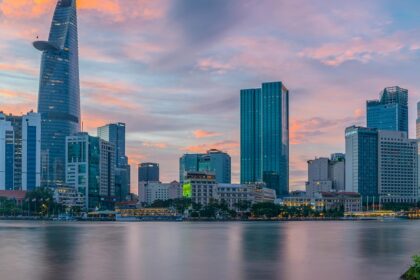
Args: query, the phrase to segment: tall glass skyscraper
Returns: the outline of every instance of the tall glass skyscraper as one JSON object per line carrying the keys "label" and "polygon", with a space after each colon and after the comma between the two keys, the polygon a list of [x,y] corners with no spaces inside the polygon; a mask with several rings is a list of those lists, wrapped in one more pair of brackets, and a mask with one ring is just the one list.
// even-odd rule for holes
{"label": "tall glass skyscraper", "polygon": [[345,129],[346,160],[345,171],[346,191],[360,193],[364,202],[372,203],[375,199],[378,203],[378,129],[352,126]]}
{"label": "tall glass skyscraper", "polygon": [[119,201],[124,201],[130,192],[131,185],[130,182],[130,174],[131,176],[130,168],[126,154],[126,123],[114,123],[112,124],[108,124],[97,129],[98,137],[113,144],[115,148],[115,159],[114,161],[116,166],[115,171],[115,190],[116,196]]}
{"label": "tall glass skyscraper", "polygon": [[277,195],[280,196],[288,194],[289,188],[289,92],[282,82],[271,82],[269,83],[263,83],[261,89],[249,89],[241,90],[241,183],[265,182],[268,188],[276,190]]}
{"label": "tall glass skyscraper", "polygon": [[379,100],[373,100],[367,101],[367,126],[370,128],[375,128],[381,130],[387,130],[408,132],[408,90],[397,86],[385,88],[381,93]]}
{"label": "tall glass skyscraper", "polygon": [[125,166],[128,164],[125,149],[126,151],[126,142],[125,137],[126,131],[126,127],[125,123],[116,123],[114,124],[108,124],[104,126],[97,129],[98,137],[104,140],[114,144],[115,148],[115,155],[116,157],[115,162],[118,167]]}
{"label": "tall glass skyscraper", "polygon": [[80,93],[79,76],[78,53],[78,42],[77,21],[76,0],[59,0],[56,7],[53,18],[48,41],[37,41],[33,43],[34,47],[42,52],[38,106],[38,110],[42,117],[42,156],[43,160],[42,167],[42,184],[47,186],[65,182],[65,138],[80,131]]}

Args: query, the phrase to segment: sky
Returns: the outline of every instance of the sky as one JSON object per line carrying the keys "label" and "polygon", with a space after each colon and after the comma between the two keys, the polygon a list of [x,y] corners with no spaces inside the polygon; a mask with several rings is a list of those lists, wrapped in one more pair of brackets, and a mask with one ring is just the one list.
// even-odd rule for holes
{"label": "sky", "polygon": [[[268,81],[283,81],[290,92],[290,189],[303,189],[307,174],[307,160],[344,151],[344,128],[351,125],[365,125],[365,103],[367,99],[376,99],[384,87],[397,85],[409,89],[410,136],[415,137],[416,102],[420,100],[420,0],[392,0],[194,0],[78,0],[81,95],[82,115],[84,130],[96,135],[96,127],[115,122],[125,122],[127,126],[127,149],[132,171],[132,191],[137,193],[136,164],[145,161],[159,162],[161,170],[161,181],[178,180],[179,157],[186,152],[202,152],[214,148],[228,152],[232,157],[232,182],[239,182],[239,91],[243,88],[255,88]],[[32,109],[36,111],[41,54],[30,45],[36,38],[47,39],[56,0],[0,0],[0,109],[6,113],[21,114]]]}

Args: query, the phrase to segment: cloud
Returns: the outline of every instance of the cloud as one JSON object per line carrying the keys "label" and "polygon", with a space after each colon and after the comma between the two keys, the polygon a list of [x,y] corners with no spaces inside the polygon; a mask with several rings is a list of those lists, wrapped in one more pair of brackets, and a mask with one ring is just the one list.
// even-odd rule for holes
{"label": "cloud", "polygon": [[0,4],[0,10],[4,16],[12,18],[35,18],[40,16],[52,10],[55,0],[3,0]]}
{"label": "cloud", "polygon": [[157,143],[149,142],[146,142],[142,143],[142,146],[150,148],[165,149],[168,147],[168,144],[164,143]]}
{"label": "cloud", "polygon": [[199,129],[200,130],[195,130],[193,133],[194,137],[198,139],[202,138],[206,138],[219,136],[221,135],[220,133],[208,131]]}
{"label": "cloud", "polygon": [[215,60],[211,58],[203,58],[205,59],[200,59],[197,63],[197,68],[203,71],[208,71],[215,72],[219,74],[223,74],[227,71],[233,68],[232,67],[232,66],[227,63],[225,63]]}
{"label": "cloud", "polygon": [[[105,15],[111,16],[112,21],[123,21],[129,18],[142,18],[148,20],[152,20],[157,19],[163,16],[163,12],[162,1],[134,0],[77,0],[77,9],[83,11],[95,11]],[[5,16],[9,18],[36,19],[46,14],[50,14],[55,7],[57,0],[3,0],[0,4],[0,12]]]}
{"label": "cloud", "polygon": [[238,155],[239,141],[227,140],[225,141],[220,142],[212,143],[214,144],[208,143],[204,144],[187,146],[187,147],[181,149],[181,150],[192,153],[203,153],[211,149],[217,149],[222,151],[227,152],[231,155]]}
{"label": "cloud", "polygon": [[405,46],[406,42],[402,42],[398,36],[390,36],[392,37],[370,39],[358,38],[354,38],[349,41],[338,43],[329,43],[317,48],[308,48],[299,53],[301,56],[317,60],[326,65],[331,66],[338,66],[348,61],[357,61],[363,63],[369,62],[380,56],[388,56],[401,51]]}

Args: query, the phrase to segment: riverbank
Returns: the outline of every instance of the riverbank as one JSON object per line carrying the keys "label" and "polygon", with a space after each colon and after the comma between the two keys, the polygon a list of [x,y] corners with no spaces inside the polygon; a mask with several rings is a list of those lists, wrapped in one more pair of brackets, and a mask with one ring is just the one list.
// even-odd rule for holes
{"label": "riverbank", "polygon": [[122,218],[92,218],[70,217],[65,218],[49,217],[39,217],[31,216],[13,217],[1,216],[0,220],[9,221],[51,221],[64,222],[62,221],[71,222],[275,222],[312,221],[310,222],[317,221],[321,222],[330,221],[372,221],[379,220],[377,221],[394,220],[408,220],[400,217],[395,217],[391,218],[387,217],[350,217],[328,218],[312,217],[290,218],[272,218],[268,219],[262,218],[237,219],[211,218],[183,218],[161,217],[148,217],[136,218],[132,217]]}

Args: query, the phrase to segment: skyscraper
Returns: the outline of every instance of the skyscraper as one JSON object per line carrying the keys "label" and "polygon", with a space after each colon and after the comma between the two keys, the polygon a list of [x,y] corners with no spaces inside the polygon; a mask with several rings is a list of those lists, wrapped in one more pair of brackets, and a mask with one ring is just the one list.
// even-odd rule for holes
{"label": "skyscraper", "polygon": [[346,191],[360,193],[363,201],[369,201],[371,204],[375,199],[378,203],[377,196],[378,198],[378,133],[377,129],[353,126],[346,128],[345,135],[346,158],[345,169]]}
{"label": "skyscraper", "polygon": [[189,172],[206,172],[215,175],[217,183],[222,183],[231,184],[231,157],[226,153],[215,149],[211,149],[204,154],[184,154],[180,159],[180,181],[184,183],[188,171]]}
{"label": "skyscraper", "polygon": [[379,100],[373,100],[367,101],[367,128],[375,128],[379,130],[384,130],[403,131],[408,133],[408,90],[396,86],[386,88],[381,92]]}
{"label": "skyscraper", "polygon": [[0,190],[13,190],[14,184],[14,133],[13,128],[10,122],[5,119],[4,115],[0,114]]}
{"label": "skyscraper", "polygon": [[289,188],[289,92],[282,82],[272,82],[268,83],[263,83],[261,89],[249,89],[241,90],[241,183],[265,182],[267,187],[275,190],[278,196],[288,194]]}
{"label": "skyscraper", "polygon": [[262,111],[261,100],[261,89],[245,89],[240,91],[241,121],[241,147],[240,145],[241,153],[241,162],[240,167],[241,171],[240,175],[242,184],[257,182],[262,182],[262,126],[261,122],[262,118],[261,109]]}
{"label": "skyscraper", "polygon": [[420,102],[418,102],[417,105],[417,111],[416,128],[416,137],[418,141],[420,138]]}
{"label": "skyscraper", "polygon": [[116,166],[115,173],[115,191],[118,201],[124,201],[130,192],[130,167],[128,163],[128,159],[126,155],[126,123],[115,123],[113,124],[108,124],[97,129],[98,137],[108,142],[112,143],[115,147],[115,159],[114,161]]}
{"label": "skyscraper", "polygon": [[115,150],[114,145],[97,137],[90,136],[86,133],[80,133],[66,137],[66,149],[65,153],[66,159],[66,183],[84,195],[85,199],[85,204],[88,209],[100,208],[101,209],[110,209],[112,205],[115,194],[114,171],[115,173]]}
{"label": "skyscraper", "polygon": [[139,164],[138,171],[138,182],[158,182],[160,181],[159,174],[159,165],[160,164],[147,162],[148,163],[143,163]]}
{"label": "skyscraper", "polygon": [[80,131],[80,93],[79,76],[78,53],[78,40],[77,21],[76,0],[58,0],[52,22],[48,41],[37,41],[33,43],[34,47],[42,52],[39,93],[38,102],[38,111],[42,117],[42,151],[44,160],[42,164],[43,176],[43,185],[52,185],[65,182],[65,138]]}
{"label": "skyscraper", "polygon": [[116,123],[114,124],[108,124],[97,129],[98,137],[115,145],[115,159],[116,165],[120,167],[122,166],[126,166],[128,161],[126,155],[126,142],[125,138],[126,132],[126,127],[125,123]]}
{"label": "skyscraper", "polygon": [[381,203],[409,203],[413,204],[418,202],[419,187],[418,186],[418,157],[417,150],[418,148],[416,140],[408,139],[407,132],[389,131],[378,131],[378,187]]}
{"label": "skyscraper", "polygon": [[0,114],[0,119],[4,120],[3,125],[7,123],[11,125],[13,134],[13,139],[9,138],[9,144],[13,144],[13,149],[9,150],[14,160],[9,160],[10,166],[6,167],[9,171],[7,176],[13,176],[12,180],[13,184],[8,186],[8,189],[30,191],[40,186],[41,156],[41,117],[39,113],[29,112],[28,114],[21,116]]}

